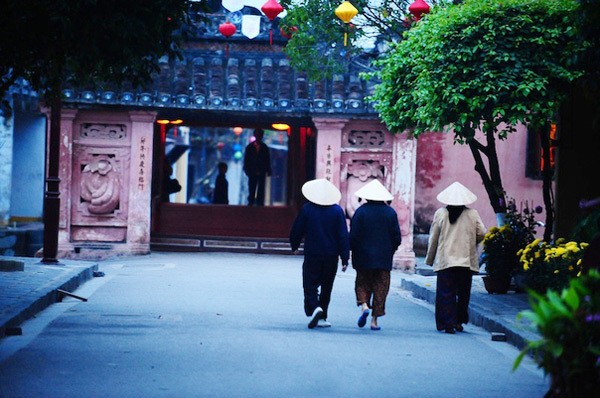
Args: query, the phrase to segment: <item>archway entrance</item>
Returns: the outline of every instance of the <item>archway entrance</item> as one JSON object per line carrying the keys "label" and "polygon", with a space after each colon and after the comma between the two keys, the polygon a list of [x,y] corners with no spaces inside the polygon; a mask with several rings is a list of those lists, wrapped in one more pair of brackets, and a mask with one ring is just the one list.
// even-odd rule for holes
{"label": "archway entrance", "polygon": [[[152,221],[152,248],[156,250],[233,250],[267,252],[289,250],[287,239],[290,227],[302,201],[300,188],[305,181],[314,177],[316,136],[312,121],[307,118],[280,118],[262,115],[223,117],[218,118],[205,115],[201,117],[180,117],[159,113],[155,127]],[[263,141],[269,148],[272,173],[265,181],[265,197],[264,206],[248,206],[248,179],[243,170],[245,151],[247,145],[254,140],[253,133],[255,129],[261,129],[265,132]],[[227,169],[225,175],[228,185],[227,204],[215,203],[215,191],[219,165]]]}

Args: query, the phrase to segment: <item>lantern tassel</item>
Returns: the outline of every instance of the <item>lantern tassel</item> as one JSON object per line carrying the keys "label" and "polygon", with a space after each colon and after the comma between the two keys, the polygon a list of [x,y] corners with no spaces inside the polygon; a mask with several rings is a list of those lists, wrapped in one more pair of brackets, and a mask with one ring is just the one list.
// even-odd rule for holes
{"label": "lantern tassel", "polygon": [[270,32],[270,45],[274,44],[273,43],[273,32],[271,27]]}
{"label": "lantern tassel", "polygon": [[228,42],[226,45],[226,58],[228,58],[229,46]]}
{"label": "lantern tassel", "polygon": [[347,32],[344,32],[344,46],[347,46]]}

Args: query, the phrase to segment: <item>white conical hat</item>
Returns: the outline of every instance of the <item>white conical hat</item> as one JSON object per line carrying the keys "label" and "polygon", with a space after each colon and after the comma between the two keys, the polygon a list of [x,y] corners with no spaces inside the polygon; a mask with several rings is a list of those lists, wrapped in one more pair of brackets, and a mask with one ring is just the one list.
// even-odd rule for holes
{"label": "white conical hat", "polygon": [[471,204],[477,200],[477,196],[459,182],[454,182],[449,186],[437,195],[437,200],[444,204],[449,205],[458,206]]}
{"label": "white conical hat", "polygon": [[326,206],[336,204],[341,200],[341,192],[329,181],[325,179],[316,179],[306,182],[302,187],[302,192],[305,197],[313,203]]}
{"label": "white conical hat", "polygon": [[355,192],[355,195],[360,198],[367,200],[376,201],[390,201],[393,199],[393,195],[388,191],[378,179],[373,179],[372,181],[365,185]]}

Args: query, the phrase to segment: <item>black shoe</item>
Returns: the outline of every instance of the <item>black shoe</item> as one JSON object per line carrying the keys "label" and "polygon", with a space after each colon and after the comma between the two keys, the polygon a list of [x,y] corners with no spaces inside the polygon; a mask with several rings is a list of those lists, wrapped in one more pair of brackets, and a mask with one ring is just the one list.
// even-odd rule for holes
{"label": "black shoe", "polygon": [[463,332],[464,330],[463,326],[461,324],[457,324],[456,326],[455,324],[455,330],[458,332]]}
{"label": "black shoe", "polygon": [[452,327],[447,328],[445,329],[445,333],[450,334],[455,334],[455,329]]}

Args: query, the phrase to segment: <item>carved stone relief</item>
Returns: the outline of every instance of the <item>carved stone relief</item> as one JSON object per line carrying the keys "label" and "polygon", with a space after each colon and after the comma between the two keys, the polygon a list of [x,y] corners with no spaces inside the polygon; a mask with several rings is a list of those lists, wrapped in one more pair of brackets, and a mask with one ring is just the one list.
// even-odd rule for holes
{"label": "carved stone relief", "polygon": [[389,146],[387,136],[390,135],[381,130],[350,130],[344,134],[343,146],[347,148],[376,149],[383,149]]}
{"label": "carved stone relief", "polygon": [[107,155],[99,155],[92,161],[82,166],[80,186],[80,201],[87,206],[87,210],[90,214],[101,215],[109,215],[119,208],[121,183],[120,172],[113,158]]}
{"label": "carved stone relief", "polygon": [[82,123],[80,131],[80,138],[87,139],[96,139],[127,140],[127,130],[125,124],[109,124],[87,123]]}
{"label": "carved stone relief", "polygon": [[345,170],[346,180],[346,191],[345,209],[348,218],[351,218],[356,210],[361,204],[353,193],[368,183],[373,179],[378,179],[383,182],[385,174],[385,166],[382,165],[379,160],[359,160],[357,159],[347,165],[347,170]]}

